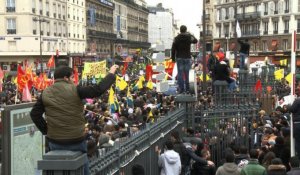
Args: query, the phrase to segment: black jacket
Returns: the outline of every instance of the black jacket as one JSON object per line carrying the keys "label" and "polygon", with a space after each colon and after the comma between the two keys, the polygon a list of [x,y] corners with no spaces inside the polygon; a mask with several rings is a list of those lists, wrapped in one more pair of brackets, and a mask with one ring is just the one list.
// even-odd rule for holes
{"label": "black jacket", "polygon": [[225,81],[224,80],[228,82],[226,83],[232,83],[233,81],[230,77],[230,73],[229,68],[227,64],[223,64],[219,63],[221,64],[217,64],[215,72],[215,80]]}
{"label": "black jacket", "polygon": [[295,100],[291,106],[288,106],[288,111],[292,113],[293,115],[293,121],[296,122],[300,122],[300,98],[299,98],[295,99]]}
{"label": "black jacket", "polygon": [[249,43],[241,41],[242,40],[238,40],[238,42],[239,42],[241,46],[240,47],[240,53],[243,53],[249,55],[250,46]]}
{"label": "black jacket", "polygon": [[191,58],[191,51],[190,53],[191,48],[191,44],[193,43],[197,43],[197,39],[192,35],[188,33],[181,33],[175,37],[172,46],[171,53],[171,57],[174,62],[175,60],[175,58],[183,58],[187,59]]}

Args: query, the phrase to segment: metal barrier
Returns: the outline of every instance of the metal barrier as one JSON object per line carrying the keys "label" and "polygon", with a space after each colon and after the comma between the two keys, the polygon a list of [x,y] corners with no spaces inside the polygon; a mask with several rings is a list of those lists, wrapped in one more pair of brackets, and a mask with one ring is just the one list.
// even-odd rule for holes
{"label": "metal barrier", "polygon": [[90,162],[90,166],[91,174],[107,175],[112,174],[131,174],[131,169],[132,165],[137,163],[143,166],[147,175],[151,175],[158,174],[158,163],[157,165],[158,157],[156,152],[155,154],[155,146],[161,146],[165,139],[169,137],[169,132],[175,130],[180,130],[183,126],[185,115],[185,108],[183,107],[179,109],[160,119],[156,124],[149,126],[144,130],[129,139],[122,144],[118,144],[112,149],[108,151],[98,159]]}

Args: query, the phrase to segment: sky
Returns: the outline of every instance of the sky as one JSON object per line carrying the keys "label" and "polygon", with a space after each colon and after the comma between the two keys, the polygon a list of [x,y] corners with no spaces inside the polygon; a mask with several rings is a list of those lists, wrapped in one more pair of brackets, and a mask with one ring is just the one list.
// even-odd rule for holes
{"label": "sky", "polygon": [[201,22],[202,10],[202,6],[203,0],[153,0],[145,0],[149,6],[155,6],[159,3],[162,3],[163,7],[166,8],[171,8],[173,9],[174,17],[175,19],[179,19],[180,20],[180,24],[188,26],[187,27],[188,31],[192,33],[198,38],[199,38],[199,27],[196,25]]}

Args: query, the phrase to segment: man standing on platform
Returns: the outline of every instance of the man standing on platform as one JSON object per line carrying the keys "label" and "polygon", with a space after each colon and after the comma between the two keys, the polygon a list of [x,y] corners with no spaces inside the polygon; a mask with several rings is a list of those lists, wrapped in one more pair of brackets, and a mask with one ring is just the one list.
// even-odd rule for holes
{"label": "man standing on platform", "polygon": [[[72,68],[65,66],[58,67],[54,73],[54,77],[55,81],[53,85],[45,89],[30,112],[31,118],[37,127],[47,138],[50,150],[65,150],[87,152],[87,144],[84,131],[86,122],[83,114],[84,110],[82,99],[98,97],[104,93],[115,81],[115,73],[118,66],[114,64],[110,69],[109,74],[98,84],[84,87],[80,86],[75,86],[73,82],[74,77]],[[84,175],[89,175],[89,170],[87,156],[86,158],[86,162],[84,166]],[[45,118],[42,117],[45,112]]]}
{"label": "man standing on platform", "polygon": [[250,46],[248,42],[248,38],[247,40],[246,38],[244,43],[242,40],[238,40],[238,41],[240,44],[240,67],[238,68],[243,69],[245,69],[245,61],[247,56],[249,60],[249,54]]}
{"label": "man standing on platform", "polygon": [[[177,35],[174,39],[172,47],[171,57],[173,62],[176,61],[177,65],[178,73],[177,77],[178,81],[178,92],[180,93],[189,92],[189,71],[191,67],[191,44],[196,43],[197,43],[197,39],[194,36],[187,32],[187,28],[185,25],[181,25],[183,26],[180,26],[180,34]],[[184,80],[184,76],[185,78],[185,83]]]}

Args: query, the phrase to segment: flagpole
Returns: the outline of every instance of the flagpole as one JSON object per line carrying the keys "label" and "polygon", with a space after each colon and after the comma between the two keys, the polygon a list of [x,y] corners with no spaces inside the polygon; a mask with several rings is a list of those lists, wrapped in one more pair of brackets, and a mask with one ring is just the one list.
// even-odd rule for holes
{"label": "flagpole", "polygon": [[[296,31],[293,31],[292,34],[292,40],[291,57],[291,90],[292,101],[294,101],[295,95],[295,78],[296,60],[296,41],[295,43],[296,37]],[[295,156],[295,143],[293,135],[293,129],[294,131],[293,124],[293,115],[291,115],[290,118],[290,135],[291,141],[290,146],[291,152],[291,156]]]}
{"label": "flagpole", "polygon": [[[237,32],[235,28],[235,35],[234,34],[235,40],[234,55],[234,65],[236,65],[235,67],[237,67],[237,48],[238,43],[237,36]],[[237,0],[233,0],[235,1],[235,7],[234,12],[235,14],[234,13],[235,21],[235,25],[238,25],[237,24]],[[236,28],[237,26],[234,27]]]}

